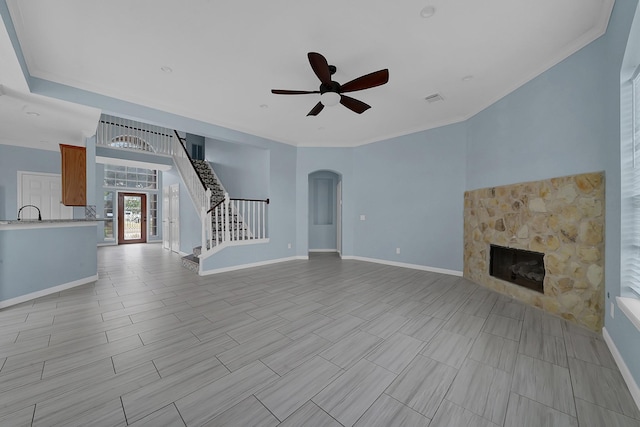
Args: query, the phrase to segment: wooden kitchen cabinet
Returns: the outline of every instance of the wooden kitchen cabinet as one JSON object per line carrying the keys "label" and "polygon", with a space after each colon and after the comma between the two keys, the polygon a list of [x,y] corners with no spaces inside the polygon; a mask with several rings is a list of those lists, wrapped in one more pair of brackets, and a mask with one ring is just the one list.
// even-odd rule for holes
{"label": "wooden kitchen cabinet", "polygon": [[62,204],[69,206],[86,206],[86,151],[85,147],[75,146],[60,144],[62,163]]}

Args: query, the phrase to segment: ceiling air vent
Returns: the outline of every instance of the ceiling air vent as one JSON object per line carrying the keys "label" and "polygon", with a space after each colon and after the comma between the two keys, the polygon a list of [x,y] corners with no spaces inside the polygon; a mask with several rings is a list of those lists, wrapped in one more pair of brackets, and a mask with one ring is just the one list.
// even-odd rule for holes
{"label": "ceiling air vent", "polygon": [[425,97],[425,100],[429,103],[433,103],[441,101],[445,100],[444,99],[441,95],[436,93]]}

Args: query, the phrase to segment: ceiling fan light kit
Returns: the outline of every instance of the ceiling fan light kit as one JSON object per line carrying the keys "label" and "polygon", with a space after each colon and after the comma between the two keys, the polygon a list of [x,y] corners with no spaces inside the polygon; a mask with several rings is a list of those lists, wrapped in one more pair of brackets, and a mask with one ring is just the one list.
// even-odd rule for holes
{"label": "ceiling fan light kit", "polygon": [[321,83],[318,91],[285,90],[283,89],[272,89],[273,94],[293,95],[308,94],[320,94],[320,100],[306,116],[314,116],[320,113],[325,106],[333,106],[339,103],[358,114],[362,113],[371,107],[367,104],[354,98],[342,94],[371,88],[388,83],[389,75],[388,69],[381,70],[362,76],[342,85],[332,80],[331,77],[336,71],[336,67],[329,64],[324,56],[315,52],[309,52],[308,57],[311,67]]}
{"label": "ceiling fan light kit", "polygon": [[335,92],[330,91],[328,92],[322,93],[320,97],[321,101],[324,106],[332,106],[337,105],[340,101],[341,98],[339,94]]}

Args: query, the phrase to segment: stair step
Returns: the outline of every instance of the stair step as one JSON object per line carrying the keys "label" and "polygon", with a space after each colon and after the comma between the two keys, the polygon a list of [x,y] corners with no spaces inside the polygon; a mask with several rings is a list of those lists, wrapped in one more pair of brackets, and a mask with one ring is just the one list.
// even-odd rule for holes
{"label": "stair step", "polygon": [[182,258],[182,266],[194,272],[198,273],[199,271],[199,258],[192,254],[186,256]]}

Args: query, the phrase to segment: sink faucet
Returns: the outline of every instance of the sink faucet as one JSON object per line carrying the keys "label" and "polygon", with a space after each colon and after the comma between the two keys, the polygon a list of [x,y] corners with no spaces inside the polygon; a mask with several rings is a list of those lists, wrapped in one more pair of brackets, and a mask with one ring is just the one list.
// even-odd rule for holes
{"label": "sink faucet", "polygon": [[20,215],[22,210],[26,207],[33,207],[38,210],[38,220],[41,221],[42,221],[40,209],[37,206],[33,205],[23,205],[19,210],[17,216],[17,220],[19,221],[21,220]]}

